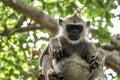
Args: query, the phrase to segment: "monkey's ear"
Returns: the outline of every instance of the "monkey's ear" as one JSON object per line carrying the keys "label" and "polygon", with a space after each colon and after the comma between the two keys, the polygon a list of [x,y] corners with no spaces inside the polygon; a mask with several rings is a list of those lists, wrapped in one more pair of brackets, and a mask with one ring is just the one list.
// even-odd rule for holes
{"label": "monkey's ear", "polygon": [[60,18],[58,22],[59,22],[59,25],[61,25],[64,20]]}
{"label": "monkey's ear", "polygon": [[90,21],[85,22],[87,23],[87,27],[91,26],[90,25]]}

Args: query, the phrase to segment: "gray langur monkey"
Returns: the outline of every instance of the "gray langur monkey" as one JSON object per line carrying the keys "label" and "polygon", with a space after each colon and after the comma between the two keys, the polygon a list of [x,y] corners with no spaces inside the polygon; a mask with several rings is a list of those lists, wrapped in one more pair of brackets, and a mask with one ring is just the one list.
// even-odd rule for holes
{"label": "gray langur monkey", "polygon": [[60,77],[56,80],[104,80],[103,77],[104,77],[103,72],[103,68],[105,56],[104,56],[102,51],[97,50],[94,44],[94,43],[89,40],[88,41],[87,35],[90,24],[90,21],[86,21],[79,17],[77,13],[74,13],[72,16],[68,17],[63,20],[60,20],[59,25],[59,29],[60,27],[58,35],[50,39],[48,46],[46,48],[42,54],[40,58],[40,64],[43,68],[42,70],[46,80],[50,80],[49,77],[49,75],[53,75],[58,74],[59,76]]}

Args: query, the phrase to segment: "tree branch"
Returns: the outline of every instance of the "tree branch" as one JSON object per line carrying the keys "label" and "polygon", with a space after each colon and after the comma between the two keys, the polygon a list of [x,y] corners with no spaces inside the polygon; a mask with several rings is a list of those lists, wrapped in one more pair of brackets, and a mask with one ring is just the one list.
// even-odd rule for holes
{"label": "tree branch", "polygon": [[10,35],[16,33],[27,32],[28,31],[39,30],[37,29],[41,30],[45,28],[41,27],[39,26],[41,25],[35,24],[31,25],[27,26],[29,27],[22,27],[13,29],[5,30],[4,31],[0,33],[0,36],[5,36]]}
{"label": "tree branch", "polygon": [[117,72],[118,75],[120,75],[120,55],[119,57],[120,53],[119,52],[115,50],[111,52],[111,51],[103,50],[105,54],[106,52],[106,57],[105,64],[107,67],[111,68],[116,72]]}
{"label": "tree branch", "polygon": [[26,4],[20,0],[1,0],[4,4],[12,8],[18,12],[19,12],[26,16],[27,17],[31,18],[32,19],[43,27],[49,30],[53,33],[56,34],[58,25],[57,24],[55,21],[55,20],[52,19],[52,18],[41,11],[36,9],[37,8],[32,7],[27,4]]}

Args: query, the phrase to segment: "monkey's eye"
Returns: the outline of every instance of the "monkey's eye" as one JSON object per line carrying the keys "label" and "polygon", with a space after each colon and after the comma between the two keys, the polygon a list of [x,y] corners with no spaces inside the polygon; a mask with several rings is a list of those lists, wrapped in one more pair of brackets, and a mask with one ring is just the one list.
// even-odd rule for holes
{"label": "monkey's eye", "polygon": [[74,30],[72,29],[82,30],[83,29],[83,25],[78,24],[80,25],[72,24],[67,24],[66,27],[67,25],[67,30]]}
{"label": "monkey's eye", "polygon": [[69,28],[73,25],[71,24],[67,24],[66,27]]}
{"label": "monkey's eye", "polygon": [[78,28],[80,30],[84,29],[83,28],[83,25],[78,25],[77,29]]}

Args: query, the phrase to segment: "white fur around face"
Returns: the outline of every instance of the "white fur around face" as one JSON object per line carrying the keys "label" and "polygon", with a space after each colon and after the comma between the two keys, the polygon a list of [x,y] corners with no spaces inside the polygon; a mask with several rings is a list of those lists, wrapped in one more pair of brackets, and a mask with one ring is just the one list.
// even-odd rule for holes
{"label": "white fur around face", "polygon": [[[67,17],[63,20],[59,26],[60,30],[59,28],[59,32],[57,36],[60,37],[60,36],[66,38],[64,39],[69,40],[67,41],[73,44],[76,44],[86,39],[87,39],[88,28],[90,28],[87,26],[90,26],[86,23],[89,22],[84,20],[80,17],[79,16],[77,13],[74,13],[72,16],[68,17]],[[74,41],[75,40],[71,40],[68,38],[68,34],[66,30],[66,26],[67,24],[71,24],[80,25],[78,24],[83,25],[83,30],[80,34],[80,38],[79,39]]]}
{"label": "white fur around face", "polygon": [[[81,32],[80,37],[79,39],[74,41],[69,39],[68,36],[68,34],[66,30],[66,27],[64,27],[60,26],[59,32],[57,36],[57,37],[61,37],[59,36],[66,38],[64,39],[69,40],[67,41],[73,44],[76,44],[82,41],[87,39],[88,28],[84,25],[83,27],[83,31]],[[65,24],[64,26],[66,26]]]}

